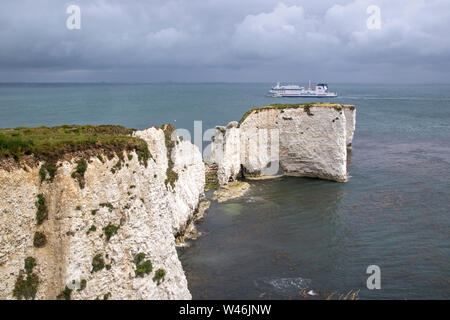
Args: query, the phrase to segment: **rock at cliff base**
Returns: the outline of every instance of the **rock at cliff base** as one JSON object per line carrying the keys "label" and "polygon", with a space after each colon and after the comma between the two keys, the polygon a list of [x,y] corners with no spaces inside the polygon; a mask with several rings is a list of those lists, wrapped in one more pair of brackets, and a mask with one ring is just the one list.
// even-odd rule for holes
{"label": "rock at cliff base", "polygon": [[220,188],[219,190],[215,191],[211,198],[212,200],[216,200],[220,203],[228,201],[237,198],[242,197],[250,188],[250,184],[246,182],[238,181],[234,181]]}

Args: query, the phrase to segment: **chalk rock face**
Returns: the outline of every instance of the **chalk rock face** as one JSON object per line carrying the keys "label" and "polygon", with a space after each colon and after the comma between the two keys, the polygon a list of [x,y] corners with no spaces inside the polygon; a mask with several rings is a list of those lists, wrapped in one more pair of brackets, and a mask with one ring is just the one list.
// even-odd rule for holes
{"label": "chalk rock face", "polygon": [[240,151],[240,129],[235,125],[227,125],[228,128],[220,127],[216,127],[213,138],[212,149],[212,158],[221,160],[217,161],[218,167],[217,174],[220,186],[234,180],[235,180],[239,173],[241,168]]}
{"label": "chalk rock face", "polygon": [[191,219],[194,212],[198,207],[200,198],[204,197],[205,177],[205,166],[203,162],[202,155],[197,147],[189,141],[180,141],[172,153],[174,164],[174,171],[178,173],[178,179],[174,189],[168,195],[169,205],[169,209],[172,214],[172,232],[175,234],[185,230],[186,222]]}
{"label": "chalk rock face", "polygon": [[[55,299],[66,287],[71,289],[71,299],[190,299],[186,278],[176,251],[174,235],[182,230],[194,213],[203,195],[205,170],[199,150],[188,142],[177,141],[171,152],[167,152],[163,130],[151,128],[134,133],[146,141],[152,156],[146,166],[139,162],[137,153],[124,154],[124,160],[120,162],[118,156],[110,159],[103,155],[102,159],[90,157],[85,175],[85,186],[82,190],[79,184],[71,175],[75,170],[77,158],[59,163],[54,181],[40,181],[39,166],[31,167],[24,165],[8,171],[0,168],[0,299],[14,299],[13,291],[20,272],[24,273],[24,260],[28,257],[33,257],[37,263],[32,272],[38,277],[36,299]],[[48,218],[39,226],[36,217],[38,194],[44,201]],[[173,187],[165,182],[169,155],[174,163],[173,170],[179,175]],[[144,262],[149,260],[153,266],[137,276],[135,259],[138,254],[145,254]],[[46,237],[46,245],[37,248],[33,243],[35,232],[42,232]]]}
{"label": "chalk rock face", "polygon": [[[212,160],[219,166],[218,175],[219,183],[223,185],[230,181],[235,180],[239,173],[236,168],[240,167],[246,176],[264,175],[275,175],[280,174],[292,176],[305,176],[344,182],[347,178],[347,145],[351,145],[355,128],[355,107],[351,106],[335,104],[288,105],[280,108],[270,106],[254,109],[245,115],[238,128],[232,125],[228,125],[229,129],[221,127],[216,132],[213,138],[212,149]],[[239,152],[239,163],[235,154]]]}
{"label": "chalk rock face", "polygon": [[346,144],[348,149],[351,149],[351,147],[356,127],[356,110],[354,106],[348,106],[343,109],[346,120]]}

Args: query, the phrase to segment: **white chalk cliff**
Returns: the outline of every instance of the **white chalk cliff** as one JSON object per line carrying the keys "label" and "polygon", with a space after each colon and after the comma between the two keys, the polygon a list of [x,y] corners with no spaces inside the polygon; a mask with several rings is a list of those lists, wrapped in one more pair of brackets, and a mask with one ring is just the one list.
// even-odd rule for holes
{"label": "white chalk cliff", "polygon": [[[59,162],[54,180],[40,182],[39,165],[31,166],[24,164],[12,169],[0,168],[0,299],[14,299],[13,292],[20,274],[26,279],[24,262],[27,257],[35,258],[35,265],[31,272],[38,279],[35,299],[55,299],[67,287],[72,299],[191,299],[187,281],[175,248],[175,235],[183,230],[193,215],[204,193],[205,170],[200,151],[190,142],[177,140],[171,152],[167,152],[164,133],[160,128],[150,128],[134,134],[147,142],[152,158],[145,167],[139,160],[135,151],[125,155],[121,165],[117,166],[119,157],[100,159],[94,156],[89,157],[87,169],[84,175],[85,185],[81,190],[79,183],[70,175],[75,171],[77,157]],[[48,218],[40,226],[36,222],[36,204],[41,194],[48,212]],[[167,182],[168,156],[172,157],[172,169],[178,176],[173,185]],[[152,271],[147,268],[138,277],[136,260],[140,253],[141,262],[151,261]],[[35,232],[45,234],[47,242],[42,248],[33,245]],[[109,225],[110,239],[106,239]]]}
{"label": "white chalk cliff", "polygon": [[241,173],[248,177],[283,174],[289,176],[313,177],[343,182],[347,181],[347,148],[351,146],[355,129],[355,107],[350,105],[319,103],[300,105],[276,105],[252,109],[243,117],[240,123],[232,122],[225,127],[216,127],[211,146],[211,161],[218,165],[218,179],[221,186],[236,179]]}
{"label": "white chalk cliff", "polygon": [[[167,138],[174,128],[166,126],[162,129],[154,128],[134,132],[134,136],[146,141],[151,156],[146,165],[135,151],[123,151],[123,155],[103,154],[98,150],[65,154],[56,164],[56,173],[52,179],[42,178],[43,162],[31,159],[0,161],[0,299],[30,298],[43,299],[67,298],[80,299],[191,299],[186,278],[175,247],[175,237],[182,234],[190,224],[204,196],[205,168],[200,151],[192,144],[177,137],[172,141]],[[248,177],[277,175],[304,176],[340,181],[347,181],[347,150],[351,145],[355,129],[355,107],[337,104],[311,104],[307,105],[278,105],[252,109],[238,122],[231,122],[225,127],[217,127],[211,145],[211,161],[217,164],[217,179],[222,187],[242,174]],[[80,159],[87,160],[82,183],[77,174]],[[39,222],[40,211],[47,217]]]}

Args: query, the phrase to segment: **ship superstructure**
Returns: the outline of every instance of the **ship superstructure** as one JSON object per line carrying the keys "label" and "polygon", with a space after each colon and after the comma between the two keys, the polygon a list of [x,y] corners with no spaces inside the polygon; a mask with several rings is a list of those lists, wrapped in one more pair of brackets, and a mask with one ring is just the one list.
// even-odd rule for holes
{"label": "ship superstructure", "polygon": [[324,83],[320,83],[312,86],[310,82],[308,86],[303,87],[296,85],[282,85],[278,82],[277,85],[272,87],[270,91],[269,90],[269,95],[275,97],[291,97],[314,98],[321,98],[325,97],[330,98],[337,97],[337,93],[328,91],[328,85]]}

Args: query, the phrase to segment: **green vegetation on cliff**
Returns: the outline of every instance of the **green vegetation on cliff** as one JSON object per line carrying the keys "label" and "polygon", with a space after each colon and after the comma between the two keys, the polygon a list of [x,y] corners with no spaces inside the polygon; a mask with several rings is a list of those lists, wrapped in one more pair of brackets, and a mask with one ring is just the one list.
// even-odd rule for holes
{"label": "green vegetation on cliff", "polygon": [[92,268],[93,266],[91,273],[98,272],[96,271],[100,271],[105,267],[105,263],[102,254],[98,254],[94,256],[92,262]]}
{"label": "green vegetation on cliff", "polygon": [[57,297],[58,300],[71,300],[71,294],[73,290],[71,289],[67,286],[65,286],[65,288]]}
{"label": "green vegetation on cliff", "polygon": [[9,129],[0,129],[0,158],[12,157],[17,160],[26,155],[34,155],[34,157],[45,162],[45,167],[40,174],[43,181],[48,174],[52,179],[56,162],[62,158],[66,153],[95,151],[100,150],[108,155],[116,155],[123,158],[123,151],[135,151],[138,155],[140,162],[146,164],[151,157],[148,147],[144,140],[131,136],[135,129],[130,129],[116,125],[63,125],[55,127],[41,127],[31,128],[21,127]]}
{"label": "green vegetation on cliff", "polygon": [[47,240],[45,234],[41,232],[35,232],[33,240],[33,243],[34,247],[39,248],[41,248],[45,246],[47,242]]}
{"label": "green vegetation on cliff", "polygon": [[104,226],[103,230],[105,234],[107,241],[109,241],[112,236],[116,234],[120,227],[121,226],[118,226],[114,225],[110,223],[105,227]]}
{"label": "green vegetation on cliff", "polygon": [[143,277],[146,275],[151,273],[153,268],[152,264],[150,260],[145,260],[146,255],[143,253],[139,253],[134,257],[134,262],[136,266],[135,275],[137,277]]}
{"label": "green vegetation on cliff", "polygon": [[242,124],[247,117],[254,112],[258,112],[263,110],[280,109],[291,109],[304,108],[308,115],[311,116],[310,107],[326,107],[333,108],[339,111],[343,108],[349,108],[354,111],[355,106],[351,105],[346,105],[333,103],[321,102],[319,103],[315,103],[293,104],[273,104],[266,106],[259,107],[253,108],[249,110],[244,114],[239,122],[239,125]]}
{"label": "green vegetation on cliff", "polygon": [[29,299],[34,299],[36,295],[39,282],[38,276],[34,272],[33,274],[33,269],[36,265],[36,260],[32,257],[27,257],[24,262],[24,266],[26,275],[23,270],[20,270],[19,274],[16,281],[13,292],[13,296],[19,300],[23,298],[28,300]]}
{"label": "green vegetation on cliff", "polygon": [[85,160],[84,159],[80,159],[77,163],[77,167],[76,167],[74,172],[71,173],[72,178],[76,179],[79,183],[80,188],[83,189],[85,185],[84,174],[86,172],[87,168],[87,164]]}
{"label": "green vegetation on cliff", "polygon": [[172,152],[175,146],[175,142],[172,139],[172,135],[174,131],[175,133],[175,127],[171,124],[166,124],[161,127],[162,131],[163,130],[165,137],[165,142],[167,150],[168,166],[167,170],[166,171],[166,178],[165,183],[166,187],[169,183],[173,188],[175,187],[175,183],[178,179],[178,173],[173,170],[174,166],[174,163],[172,159]]}
{"label": "green vegetation on cliff", "polygon": [[45,198],[43,194],[38,194],[38,199],[35,204],[36,204],[37,209],[36,214],[36,220],[38,225],[41,225],[48,217],[48,211]]}
{"label": "green vegetation on cliff", "polygon": [[218,170],[217,165],[210,165],[206,167],[205,176],[205,191],[212,190],[216,190],[220,188],[218,180],[217,171]]}
{"label": "green vegetation on cliff", "polygon": [[154,278],[153,276],[153,281],[158,283],[156,284],[159,286],[162,281],[164,281],[164,278],[166,274],[166,271],[163,269],[158,269],[155,273]]}

